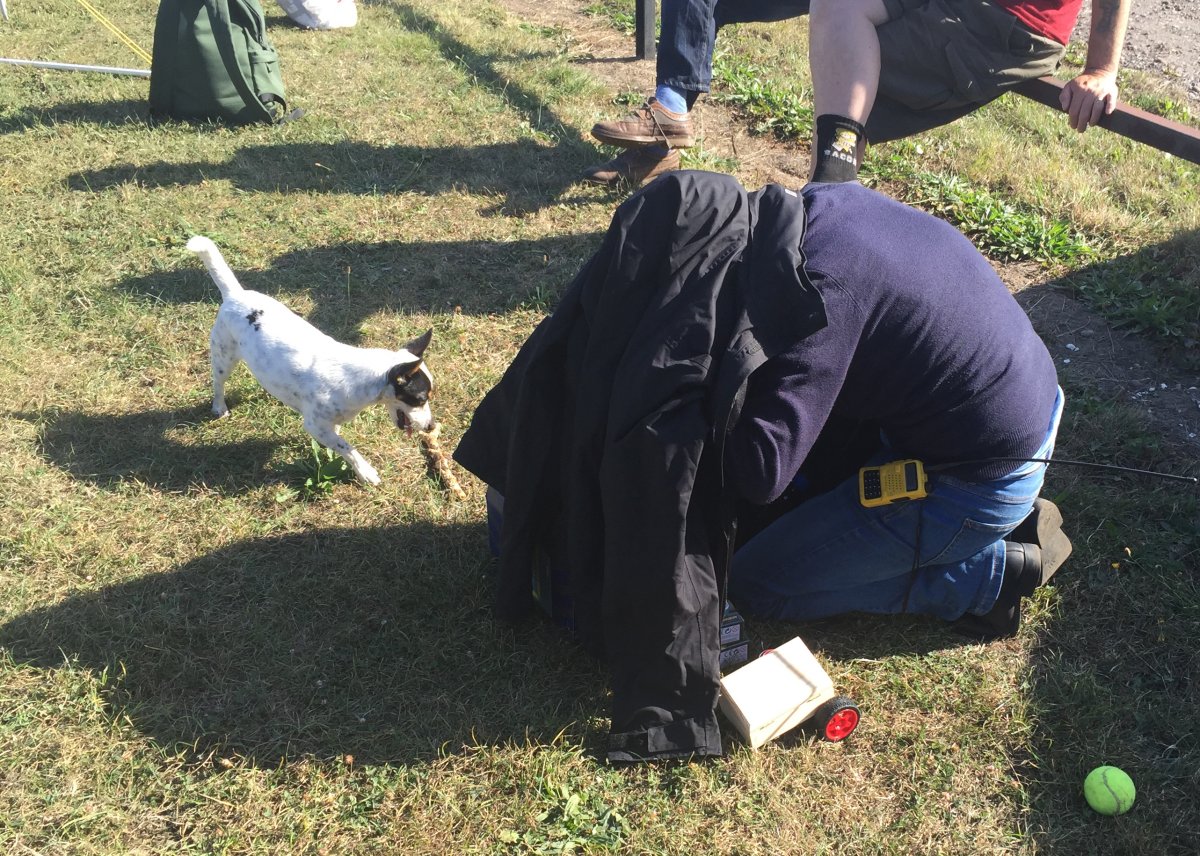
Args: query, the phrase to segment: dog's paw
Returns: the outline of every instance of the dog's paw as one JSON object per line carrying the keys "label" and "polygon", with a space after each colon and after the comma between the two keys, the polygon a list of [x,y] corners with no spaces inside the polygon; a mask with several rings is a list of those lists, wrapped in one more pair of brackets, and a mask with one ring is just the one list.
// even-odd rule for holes
{"label": "dog's paw", "polygon": [[223,418],[228,416],[230,411],[227,406],[223,406],[219,407],[214,405],[211,410],[212,414],[218,419]]}
{"label": "dog's paw", "polygon": [[359,479],[371,486],[377,486],[381,484],[381,479],[375,468],[368,464],[363,463],[357,468],[356,473]]}

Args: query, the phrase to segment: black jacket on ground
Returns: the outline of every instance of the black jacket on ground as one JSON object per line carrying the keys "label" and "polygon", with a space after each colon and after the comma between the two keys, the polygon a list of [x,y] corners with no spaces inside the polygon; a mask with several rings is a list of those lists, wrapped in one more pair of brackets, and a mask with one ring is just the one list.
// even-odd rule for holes
{"label": "black jacket on ground", "polygon": [[772,185],[750,194],[728,175],[684,171],[666,174],[618,207],[602,245],[565,292],[552,315],[538,325],[496,387],[483,399],[453,457],[505,497],[497,599],[498,615],[513,620],[531,607],[531,569],[535,551],[552,541],[561,545],[574,602],[576,634],[586,646],[605,656],[611,672],[613,704],[608,756],[613,762],[719,754],[723,751],[714,710],[719,689],[719,623],[735,527],[733,495],[723,487],[723,439],[734,422],[748,376],[769,358],[825,325],[823,303],[803,271],[804,202],[796,192]]}

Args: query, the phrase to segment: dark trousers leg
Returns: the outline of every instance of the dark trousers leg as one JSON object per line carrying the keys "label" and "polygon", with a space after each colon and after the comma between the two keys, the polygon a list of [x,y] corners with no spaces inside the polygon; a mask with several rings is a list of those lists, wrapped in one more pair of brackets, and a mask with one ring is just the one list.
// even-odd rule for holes
{"label": "dark trousers leg", "polygon": [[809,0],[662,0],[660,41],[657,57],[657,84],[670,86],[689,94],[689,107],[697,94],[709,91],[712,74],[712,58],[717,30],[722,26],[734,23],[779,21],[808,13]]}

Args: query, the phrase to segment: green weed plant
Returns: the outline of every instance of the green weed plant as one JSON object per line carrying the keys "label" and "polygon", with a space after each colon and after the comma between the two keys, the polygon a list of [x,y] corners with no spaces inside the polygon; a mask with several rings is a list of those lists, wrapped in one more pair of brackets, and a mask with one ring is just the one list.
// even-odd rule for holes
{"label": "green weed plant", "polygon": [[277,501],[284,502],[298,497],[308,502],[330,496],[337,485],[354,482],[354,475],[348,464],[341,456],[322,446],[315,440],[310,440],[310,455],[302,466],[303,481],[299,481],[299,488],[286,488],[277,495]]}

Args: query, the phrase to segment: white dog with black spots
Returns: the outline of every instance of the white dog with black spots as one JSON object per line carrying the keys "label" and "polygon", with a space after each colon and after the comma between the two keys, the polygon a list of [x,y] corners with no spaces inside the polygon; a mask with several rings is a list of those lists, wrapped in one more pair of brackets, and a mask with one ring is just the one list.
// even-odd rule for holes
{"label": "white dog with black spots", "polygon": [[229,413],[224,394],[224,384],[239,361],[245,362],[252,374],[269,393],[301,414],[305,430],[319,443],[344,457],[360,480],[374,486],[381,482],[377,470],[340,435],[340,426],[369,406],[380,402],[390,408],[399,429],[427,431],[434,425],[429,405],[434,381],[422,357],[432,337],[432,329],[398,350],[354,347],[332,339],[270,296],[243,288],[213,242],[204,236],[194,236],[185,246],[201,258],[223,299],[209,337],[213,392],[212,413],[221,418]]}

